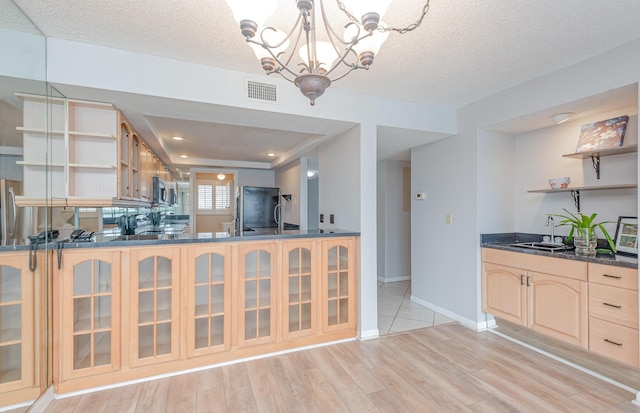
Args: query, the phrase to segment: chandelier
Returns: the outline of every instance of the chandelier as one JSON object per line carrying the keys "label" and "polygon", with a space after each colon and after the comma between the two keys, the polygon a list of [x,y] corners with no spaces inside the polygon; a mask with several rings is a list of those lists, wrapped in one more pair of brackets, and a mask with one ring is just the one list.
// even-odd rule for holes
{"label": "chandelier", "polygon": [[[403,34],[417,28],[422,22],[429,9],[429,0],[424,5],[421,14],[416,22],[404,28],[397,28],[386,26],[381,19],[392,0],[349,0],[350,10],[341,0],[336,0],[337,7],[349,19],[340,37],[329,22],[322,0],[295,0],[299,14],[292,28],[286,33],[265,24],[268,18],[275,13],[278,0],[225,0],[239,24],[242,34],[255,53],[267,75],[276,73],[295,84],[308,99],[313,107],[315,101],[331,84],[357,69],[369,69],[377,53],[391,31]],[[299,57],[294,57],[297,50]]]}

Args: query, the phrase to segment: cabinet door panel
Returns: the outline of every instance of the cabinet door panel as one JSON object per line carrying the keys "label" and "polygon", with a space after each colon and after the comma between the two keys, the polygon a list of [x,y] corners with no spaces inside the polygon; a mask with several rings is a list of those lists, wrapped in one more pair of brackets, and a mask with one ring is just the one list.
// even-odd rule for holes
{"label": "cabinet door panel", "polygon": [[323,331],[333,331],[345,329],[352,329],[356,327],[357,312],[356,301],[357,277],[357,244],[354,239],[338,238],[340,239],[322,240],[322,303],[323,313],[322,317]]}
{"label": "cabinet door panel", "polygon": [[484,262],[482,283],[483,289],[483,311],[492,314],[497,317],[522,325],[526,325],[526,286],[524,282],[526,275],[526,270]]}
{"label": "cabinet door panel", "polygon": [[587,314],[587,282],[574,280],[547,274],[531,273],[531,285],[529,289],[529,318],[528,327],[561,340],[587,348],[588,343]]}
{"label": "cabinet door panel", "polygon": [[187,356],[190,357],[229,350],[231,345],[231,277],[232,265],[230,245],[212,244],[190,248],[188,252],[187,293]]}
{"label": "cabinet door panel", "polygon": [[317,311],[319,304],[317,297],[318,268],[317,261],[317,245],[315,241],[286,241],[282,242],[282,250],[281,254],[282,264],[282,283],[283,313],[282,330],[284,339],[313,335],[317,333]]}

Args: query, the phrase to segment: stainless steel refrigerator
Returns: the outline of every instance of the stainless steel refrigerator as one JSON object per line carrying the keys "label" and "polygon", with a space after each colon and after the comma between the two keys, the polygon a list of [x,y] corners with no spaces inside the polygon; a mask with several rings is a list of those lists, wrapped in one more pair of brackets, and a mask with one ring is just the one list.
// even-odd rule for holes
{"label": "stainless steel refrigerator", "polygon": [[253,229],[268,228],[277,228],[279,225],[280,207],[281,209],[279,188],[240,186],[238,190],[236,201],[236,230],[249,231]]}
{"label": "stainless steel refrigerator", "polygon": [[26,238],[32,231],[32,208],[17,207],[15,200],[16,195],[22,195],[23,186],[22,182],[2,179],[0,179],[0,242],[6,245],[11,240]]}

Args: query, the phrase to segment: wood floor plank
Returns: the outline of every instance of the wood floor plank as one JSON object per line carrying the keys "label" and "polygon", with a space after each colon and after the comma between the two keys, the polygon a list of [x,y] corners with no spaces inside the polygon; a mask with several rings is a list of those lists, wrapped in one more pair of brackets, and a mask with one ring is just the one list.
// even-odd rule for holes
{"label": "wood floor plank", "polygon": [[587,412],[640,413],[640,407],[630,403],[635,395],[489,332],[478,333],[458,325],[446,325],[400,334],[389,335],[377,340],[354,341],[275,356],[84,395],[54,400],[45,413],[73,413],[150,412],[154,413],[319,412],[474,412],[478,413],[539,412],[559,412],[582,413]]}

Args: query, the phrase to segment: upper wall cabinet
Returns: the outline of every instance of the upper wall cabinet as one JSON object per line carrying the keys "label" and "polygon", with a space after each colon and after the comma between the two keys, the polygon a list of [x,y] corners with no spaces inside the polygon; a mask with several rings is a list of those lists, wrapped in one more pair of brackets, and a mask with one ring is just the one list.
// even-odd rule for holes
{"label": "upper wall cabinet", "polygon": [[[51,206],[100,206],[123,205],[143,206],[150,201],[151,180],[158,169],[164,170],[163,164],[143,161],[156,158],[118,111],[112,104],[21,94],[24,111],[23,126],[18,128],[24,135],[24,159],[21,163],[24,170],[24,195],[16,198],[21,206],[44,205],[46,198]],[[51,143],[48,150],[46,145],[47,133]]]}

